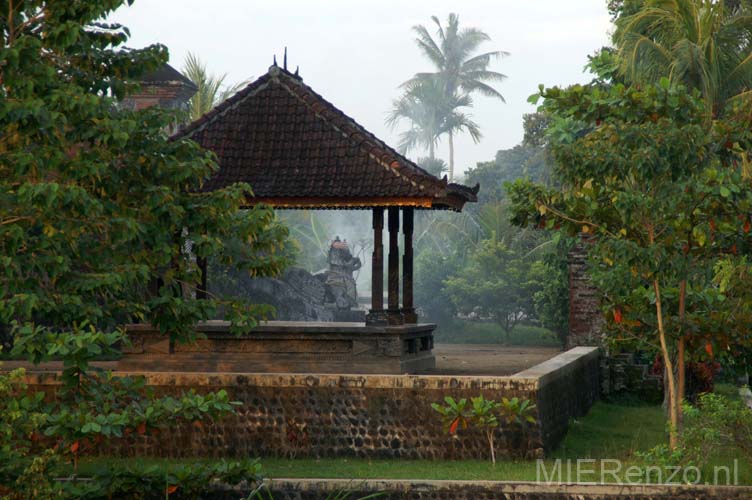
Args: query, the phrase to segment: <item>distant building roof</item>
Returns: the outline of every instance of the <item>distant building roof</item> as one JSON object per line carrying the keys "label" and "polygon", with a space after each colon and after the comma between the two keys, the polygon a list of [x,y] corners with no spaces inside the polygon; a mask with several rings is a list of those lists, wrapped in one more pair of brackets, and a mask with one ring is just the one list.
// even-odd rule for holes
{"label": "distant building roof", "polygon": [[156,84],[172,84],[185,86],[195,92],[199,89],[192,81],[170,65],[165,63],[162,67],[145,75],[140,79],[143,84],[151,85]]}
{"label": "distant building roof", "polygon": [[183,109],[187,108],[190,98],[197,92],[198,88],[192,81],[167,63],[156,70],[147,74],[140,79],[140,88],[127,95],[123,102],[123,106],[128,109],[139,110],[154,106],[159,106],[165,108],[172,108]]}
{"label": "distant building roof", "polygon": [[179,132],[177,136],[188,136],[217,155],[220,168],[206,182],[204,189],[215,190],[237,182],[248,182],[253,189],[254,197],[248,204],[263,202],[279,208],[361,208],[376,206],[409,206],[461,210],[465,202],[477,200],[478,185],[474,188],[451,184],[428,173],[381,141],[302,82],[302,78],[274,65],[267,73]]}

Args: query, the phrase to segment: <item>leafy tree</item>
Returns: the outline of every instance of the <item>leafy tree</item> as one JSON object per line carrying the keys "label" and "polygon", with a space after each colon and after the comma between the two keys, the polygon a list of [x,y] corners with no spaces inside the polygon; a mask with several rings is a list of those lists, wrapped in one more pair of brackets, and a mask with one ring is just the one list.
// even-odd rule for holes
{"label": "leafy tree", "polygon": [[470,169],[465,173],[466,182],[471,185],[478,183],[483,187],[479,193],[479,208],[488,203],[495,203],[505,199],[504,183],[513,181],[519,178],[529,178],[537,182],[548,183],[550,176],[550,169],[543,147],[520,144],[510,149],[497,151],[494,161],[476,163],[476,167]]}
{"label": "leafy tree", "polygon": [[[142,391],[143,381],[95,371],[89,364],[94,357],[109,353],[125,339],[118,326],[133,321],[149,321],[176,342],[194,338],[194,323],[211,317],[219,305],[224,308],[236,331],[249,331],[267,308],[231,298],[192,299],[200,279],[196,259],[212,255],[255,276],[280,273],[287,260],[278,251],[287,235],[268,207],[240,210],[251,190],[241,183],[216,192],[201,192],[203,182],[217,167],[212,155],[187,138],[170,140],[165,131],[176,115],[156,107],[141,111],[126,110],[117,105],[141,75],[167,62],[167,49],[158,45],[140,50],[123,50],[128,31],[123,27],[100,22],[124,2],[120,0],[77,1],[65,2],[0,2],[0,192],[0,323],[13,335],[13,353],[36,363],[54,358],[63,359],[62,385],[52,403],[26,393],[17,375],[0,375],[0,385],[12,399],[1,401],[11,413],[2,418],[18,418],[0,431],[0,482],[12,498],[46,498],[75,498],[84,497],[79,488],[105,488],[102,478],[87,484],[55,482],[55,464],[125,435],[182,419],[192,421],[227,413],[232,409],[226,394],[200,395],[189,393],[177,398],[156,398]],[[235,248],[224,242],[239,239],[246,244]]]}
{"label": "leafy tree", "polygon": [[610,336],[615,345],[637,345],[658,350],[667,369],[671,448],[678,446],[681,402],[684,396],[686,357],[701,358],[714,344],[725,348],[739,342],[749,342],[747,316],[737,317],[729,311],[725,293],[714,281],[714,268],[722,254],[734,254],[748,246],[749,211],[752,206],[746,162],[750,123],[725,121],[708,124],[704,101],[664,78],[660,86],[626,87],[617,84],[605,90],[596,86],[541,89],[545,112],[570,119],[567,126],[579,126],[575,134],[550,132],[550,136],[571,138],[551,141],[558,175],[565,184],[564,192],[520,181],[510,188],[518,223],[567,228],[571,235],[580,232],[596,236],[591,252],[593,281],[604,292]]}
{"label": "leafy tree", "polygon": [[456,274],[445,281],[445,288],[451,299],[458,309],[467,313],[475,311],[493,318],[505,333],[504,343],[508,344],[510,335],[515,326],[523,319],[533,315],[533,295],[540,287],[540,265],[523,252],[513,250],[508,243],[498,239],[494,233],[491,238],[482,241],[478,250],[470,256],[468,264]]}
{"label": "leafy tree", "polygon": [[648,0],[619,13],[613,38],[617,48],[622,71],[629,82],[638,84],[651,83],[655,84],[663,77],[667,77],[673,82],[700,90],[709,113],[719,114],[729,99],[748,98],[752,80],[752,5],[746,0],[735,2],[712,0]]}
{"label": "leafy tree", "polygon": [[542,278],[540,289],[533,295],[535,314],[542,326],[556,333],[563,346],[565,346],[569,332],[569,267],[568,255],[574,246],[575,240],[559,232],[555,234],[551,242],[555,248],[551,251],[545,253],[542,258],[541,271]]}
{"label": "leafy tree", "polygon": [[450,322],[456,311],[454,304],[444,290],[444,282],[459,268],[456,255],[444,256],[434,250],[430,249],[420,252],[415,260],[415,280],[414,285],[415,303],[419,305],[425,316],[432,322],[436,322],[440,328]]}
{"label": "leafy tree", "polygon": [[195,84],[198,90],[189,100],[189,117],[191,121],[196,120],[208,112],[214,107],[228,98],[238,91],[246,82],[240,82],[230,86],[224,86],[226,74],[219,75],[209,74],[205,63],[198,56],[191,52],[189,52],[186,57],[182,71],[185,76]]}
{"label": "leafy tree", "polygon": [[[436,71],[432,73],[418,73],[405,84],[408,88],[418,82],[435,81],[443,91],[445,98],[451,99],[460,94],[460,98],[475,92],[504,100],[503,96],[486,82],[502,82],[507,76],[488,69],[491,60],[509,54],[501,51],[476,53],[481,45],[491,39],[485,32],[475,28],[459,29],[459,15],[450,13],[445,28],[436,16],[431,17],[437,28],[435,40],[424,25],[417,25],[412,28],[416,36],[415,41],[422,53],[434,66]],[[453,125],[444,132],[448,137],[450,151],[449,162],[449,180],[454,179],[454,150],[453,135],[465,128],[476,139],[470,127]]]}

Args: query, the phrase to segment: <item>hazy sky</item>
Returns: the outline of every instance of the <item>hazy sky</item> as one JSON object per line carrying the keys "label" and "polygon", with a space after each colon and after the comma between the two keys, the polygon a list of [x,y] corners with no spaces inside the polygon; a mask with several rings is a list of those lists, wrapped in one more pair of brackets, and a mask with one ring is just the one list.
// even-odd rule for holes
{"label": "hazy sky", "polygon": [[[383,123],[393,99],[399,95],[398,85],[417,72],[433,70],[413,43],[412,25],[425,24],[434,32],[431,14],[445,21],[449,12],[459,13],[461,26],[477,27],[488,33],[492,40],[484,49],[510,51],[510,56],[494,63],[492,69],[507,75],[508,79],[497,86],[507,102],[476,96],[472,117],[481,127],[484,137],[477,146],[465,135],[454,141],[457,170],[463,171],[481,161],[492,160],[497,150],[512,147],[522,139],[522,115],[535,109],[525,101],[540,83],[551,85],[590,81],[583,70],[588,54],[608,43],[610,24],[605,0],[539,0],[532,2],[517,0],[377,0],[137,0],[133,6],[119,9],[111,19],[130,27],[132,37],[129,46],[140,47],[160,41],[170,49],[172,65],[180,70],[187,52],[194,52],[206,62],[211,72],[226,73],[228,83],[258,77],[267,71],[275,53],[281,65],[283,48],[288,46],[288,69],[299,66],[304,82],[372,132],[395,147],[399,130],[391,131]],[[439,147],[437,155],[447,160],[448,148],[445,140]]]}

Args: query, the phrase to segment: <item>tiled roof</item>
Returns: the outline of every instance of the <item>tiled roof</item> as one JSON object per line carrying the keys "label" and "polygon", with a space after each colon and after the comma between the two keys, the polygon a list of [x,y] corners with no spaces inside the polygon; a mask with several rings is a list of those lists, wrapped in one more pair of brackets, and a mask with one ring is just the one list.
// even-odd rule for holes
{"label": "tiled roof", "polygon": [[178,136],[188,136],[217,155],[220,168],[205,184],[205,190],[218,189],[236,182],[247,182],[252,186],[255,199],[278,206],[301,207],[322,207],[330,206],[351,207],[413,204],[420,207],[461,209],[466,201],[476,201],[477,189],[451,184],[430,174],[391,148],[304,84],[300,78],[275,65],[269,72],[181,131]]}
{"label": "tiled roof", "polygon": [[194,92],[198,91],[198,87],[189,79],[169,64],[164,64],[163,66],[141,77],[141,82],[146,84],[155,85],[163,85],[168,84],[185,86]]}

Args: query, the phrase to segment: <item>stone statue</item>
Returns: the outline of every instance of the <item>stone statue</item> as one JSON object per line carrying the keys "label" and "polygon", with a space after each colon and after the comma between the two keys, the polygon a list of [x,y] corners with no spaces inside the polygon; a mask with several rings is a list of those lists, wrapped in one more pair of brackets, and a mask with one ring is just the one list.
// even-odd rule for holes
{"label": "stone statue", "polygon": [[269,304],[275,307],[277,313],[275,319],[294,321],[335,321],[356,322],[365,321],[365,311],[358,309],[357,290],[354,274],[363,265],[358,257],[353,256],[347,241],[336,237],[331,244],[327,256],[327,269],[314,274],[300,268],[290,268],[279,278],[263,278],[242,280],[241,289],[235,292],[245,295],[255,302]]}
{"label": "stone statue", "polygon": [[349,310],[357,307],[357,290],[354,272],[360,269],[362,264],[359,258],[353,256],[346,241],[341,241],[338,235],[329,248],[327,259],[329,268],[324,274],[324,282],[327,289],[327,302],[331,303],[339,310]]}

